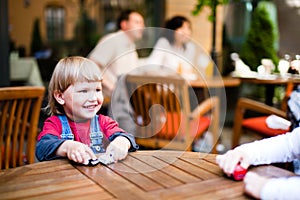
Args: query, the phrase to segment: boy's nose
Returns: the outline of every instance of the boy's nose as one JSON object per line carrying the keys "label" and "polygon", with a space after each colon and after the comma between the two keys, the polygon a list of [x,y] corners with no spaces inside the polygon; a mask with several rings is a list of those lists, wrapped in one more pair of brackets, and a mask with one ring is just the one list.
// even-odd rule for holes
{"label": "boy's nose", "polygon": [[98,99],[97,98],[97,93],[95,92],[91,92],[89,99],[94,100]]}

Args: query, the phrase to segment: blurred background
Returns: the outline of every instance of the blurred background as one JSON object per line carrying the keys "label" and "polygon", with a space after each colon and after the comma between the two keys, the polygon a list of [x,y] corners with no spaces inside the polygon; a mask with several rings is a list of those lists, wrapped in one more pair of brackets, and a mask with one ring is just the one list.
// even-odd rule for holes
{"label": "blurred background", "polygon": [[[146,27],[162,27],[165,20],[175,15],[184,15],[191,20],[193,27],[192,38],[207,51],[215,55],[214,59],[220,72],[225,75],[233,70],[233,66],[229,57],[230,52],[238,52],[249,66],[255,68],[263,55],[256,56],[258,61],[248,61],[247,54],[254,54],[251,50],[244,49],[245,43],[249,42],[249,32],[264,36],[263,32],[268,30],[251,30],[251,23],[257,23],[254,16],[259,7],[264,7],[267,13],[267,18],[272,21],[273,42],[276,55],[271,59],[277,60],[287,54],[293,57],[298,53],[299,41],[298,37],[300,30],[297,25],[300,14],[300,0],[275,0],[271,1],[249,0],[229,0],[221,1],[211,0],[211,3],[222,2],[217,6],[215,20],[211,18],[214,4],[202,5],[200,12],[195,14],[196,5],[202,4],[202,0],[129,0],[52,0],[2,0],[1,5],[1,74],[0,85],[4,86],[9,84],[8,55],[17,51],[20,57],[34,57],[38,59],[40,65],[46,65],[50,68],[54,66],[59,59],[65,56],[74,55],[86,56],[102,36],[115,30],[115,22],[120,10],[129,8],[137,10],[142,13],[145,18]],[[143,57],[147,56],[147,52],[141,51],[139,55]],[[254,41],[258,44],[264,45],[264,41]]]}

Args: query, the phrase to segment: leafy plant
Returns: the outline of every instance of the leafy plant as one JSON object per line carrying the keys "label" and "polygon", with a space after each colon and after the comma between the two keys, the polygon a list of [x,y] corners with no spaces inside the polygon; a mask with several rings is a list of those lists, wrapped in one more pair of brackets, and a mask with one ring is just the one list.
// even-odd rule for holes
{"label": "leafy plant", "polygon": [[271,58],[276,67],[279,59],[276,51],[275,44],[276,34],[274,29],[274,25],[270,18],[269,14],[264,6],[257,6],[253,13],[252,19],[249,31],[246,37],[246,41],[242,47],[240,54],[241,59],[255,71],[258,69],[256,69],[261,63],[261,58]]}
{"label": "leafy plant", "polygon": [[228,0],[198,0],[196,5],[195,6],[194,11],[193,9],[192,14],[196,16],[197,15],[202,11],[203,7],[207,6],[208,7],[211,9],[211,13],[208,18],[210,20],[208,21],[214,22],[215,20],[216,7],[219,5],[226,4],[230,1]]}

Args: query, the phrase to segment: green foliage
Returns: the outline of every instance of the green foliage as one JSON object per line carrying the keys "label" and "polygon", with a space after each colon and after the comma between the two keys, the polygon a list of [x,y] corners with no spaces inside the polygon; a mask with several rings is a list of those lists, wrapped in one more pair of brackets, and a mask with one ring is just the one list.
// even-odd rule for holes
{"label": "green foliage", "polygon": [[246,41],[242,47],[240,54],[241,59],[248,65],[250,66],[252,70],[256,71],[258,66],[261,65],[261,58],[271,58],[274,63],[276,67],[278,63],[278,59],[276,50],[274,46],[276,37],[273,24],[265,7],[261,6],[258,6],[253,13],[252,19],[249,31],[246,37]]}
{"label": "green foliage", "polygon": [[44,45],[43,44],[42,37],[41,39],[40,26],[40,19],[38,18],[36,18],[34,22],[33,30],[32,32],[30,48],[31,48],[30,53],[31,51],[31,55],[34,55],[35,52],[42,50]]}
{"label": "green foliage", "polygon": [[215,19],[214,14],[218,5],[226,4],[230,1],[228,0],[197,0],[197,4],[195,6],[194,10],[192,12],[193,15],[195,16],[199,14],[202,11],[203,7],[207,6],[211,9],[211,13],[208,18],[211,22],[215,21]]}

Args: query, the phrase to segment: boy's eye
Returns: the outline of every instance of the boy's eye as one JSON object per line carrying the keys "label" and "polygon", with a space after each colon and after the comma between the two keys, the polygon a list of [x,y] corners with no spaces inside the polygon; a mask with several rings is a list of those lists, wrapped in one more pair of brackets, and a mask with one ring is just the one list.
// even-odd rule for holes
{"label": "boy's eye", "polygon": [[87,93],[87,90],[80,90],[79,93]]}
{"label": "boy's eye", "polygon": [[97,92],[102,92],[102,89],[101,88],[97,88],[96,91]]}

